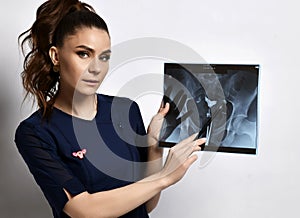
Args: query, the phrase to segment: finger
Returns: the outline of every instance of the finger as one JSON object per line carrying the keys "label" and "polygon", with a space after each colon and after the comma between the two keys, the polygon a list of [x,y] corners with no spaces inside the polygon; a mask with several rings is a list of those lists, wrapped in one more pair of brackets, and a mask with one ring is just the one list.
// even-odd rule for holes
{"label": "finger", "polygon": [[205,138],[201,138],[196,140],[195,141],[195,145],[201,146],[200,145],[204,143],[205,143],[207,139]]}
{"label": "finger", "polygon": [[168,102],[162,107],[160,107],[159,112],[157,112],[164,116],[167,114],[170,108],[170,104]]}
{"label": "finger", "polygon": [[183,144],[185,145],[179,149],[174,149],[174,147],[169,150],[168,156],[166,161],[164,167],[170,171],[173,171],[177,169],[180,165],[184,165],[191,158],[190,163],[188,163],[188,165],[192,164],[195,160],[192,159],[196,158],[198,157],[192,154],[195,152],[200,150],[202,149],[198,146],[197,145],[205,140],[202,139],[200,140],[193,141],[187,144]]}
{"label": "finger", "polygon": [[196,137],[198,133],[195,133],[193,134],[180,142],[176,145],[174,146],[180,145],[184,145],[190,142],[194,141],[194,140]]}
{"label": "finger", "polygon": [[167,105],[165,104],[169,102],[164,100],[165,96],[164,96],[161,102],[158,112]]}
{"label": "finger", "polygon": [[179,164],[183,164],[194,152],[201,150],[202,149],[198,146],[194,146],[196,145],[192,142],[188,144],[187,144],[183,147],[182,148],[175,151],[173,153],[177,158]]}
{"label": "finger", "polygon": [[162,99],[159,110],[164,107],[165,107],[165,103],[163,99]]}
{"label": "finger", "polygon": [[199,157],[195,154],[191,155],[185,162],[184,165],[186,168],[187,170],[198,158]]}
{"label": "finger", "polygon": [[177,155],[181,157],[179,158],[185,159],[187,158],[194,152],[200,151],[203,148],[200,146],[204,144],[206,140],[205,138],[201,138],[201,139],[196,140],[183,145],[184,146],[179,146],[176,148],[174,148],[174,153],[176,152]]}
{"label": "finger", "polygon": [[[186,169],[188,169],[192,164],[193,163],[197,160],[198,157],[197,154],[188,153],[185,157],[185,155],[180,155],[181,158],[177,160],[177,164],[172,166],[171,162],[170,164],[169,162],[168,165],[170,167],[171,171],[175,171],[178,167],[182,166]],[[177,155],[178,157],[178,154]]]}
{"label": "finger", "polygon": [[186,158],[188,157],[194,152],[200,151],[201,149],[200,145],[204,143],[203,142],[206,140],[197,140],[189,143],[185,146],[185,150],[182,154],[183,157]]}

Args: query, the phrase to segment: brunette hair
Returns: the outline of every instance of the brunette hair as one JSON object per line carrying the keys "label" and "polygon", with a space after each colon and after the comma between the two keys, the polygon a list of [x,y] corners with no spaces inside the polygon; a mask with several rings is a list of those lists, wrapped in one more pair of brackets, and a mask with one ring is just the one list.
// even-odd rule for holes
{"label": "brunette hair", "polygon": [[[37,9],[36,15],[36,19],[32,26],[26,31],[20,34],[18,40],[24,37],[22,41],[21,46],[25,59],[23,65],[24,70],[21,74],[23,85],[26,91],[25,100],[31,93],[37,101],[39,108],[42,108],[42,117],[48,117],[52,111],[55,99],[59,86],[59,73],[54,72],[52,62],[49,55],[49,49],[53,46],[62,47],[65,37],[69,35],[75,34],[77,30],[83,27],[96,27],[105,31],[109,34],[107,26],[104,20],[100,16],[96,14],[94,9],[88,4],[75,0],[48,0]],[[25,54],[25,44],[28,43],[30,50],[26,56]]]}

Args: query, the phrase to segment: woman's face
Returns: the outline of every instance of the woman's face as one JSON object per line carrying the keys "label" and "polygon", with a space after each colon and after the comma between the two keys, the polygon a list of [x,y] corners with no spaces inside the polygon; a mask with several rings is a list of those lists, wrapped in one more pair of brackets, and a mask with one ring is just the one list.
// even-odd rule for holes
{"label": "woman's face", "polygon": [[[50,55],[52,59],[56,58],[60,74],[60,88],[59,92],[69,92],[67,94],[73,94],[75,90],[79,93],[85,95],[93,95],[99,87],[104,78],[108,72],[110,55],[111,53],[111,45],[109,36],[106,31],[93,27],[84,27],[77,30],[76,34],[67,36],[64,40],[63,46],[59,48],[53,47],[50,49]],[[53,49],[56,56],[51,55],[51,49]]]}

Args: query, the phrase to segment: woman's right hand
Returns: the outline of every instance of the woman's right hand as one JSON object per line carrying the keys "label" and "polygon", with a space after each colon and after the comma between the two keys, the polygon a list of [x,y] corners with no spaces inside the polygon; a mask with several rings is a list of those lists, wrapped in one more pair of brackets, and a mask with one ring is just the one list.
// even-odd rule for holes
{"label": "woman's right hand", "polygon": [[[197,155],[193,154],[195,152],[201,150],[200,145],[205,142],[205,138],[194,140],[197,134],[195,134],[182,141],[170,149],[166,160],[163,169],[157,173],[154,174],[139,181],[126,186],[106,191],[102,191],[91,194],[86,191],[75,196],[72,196],[66,191],[69,200],[63,210],[71,217],[120,217],[143,203],[147,203],[156,196],[164,189],[178,182],[185,174],[188,169],[197,159]],[[153,207],[154,205],[149,205]]]}
{"label": "woman's right hand", "polygon": [[179,143],[169,149],[169,152],[163,168],[158,174],[159,178],[161,178],[165,187],[167,187],[174,184],[180,180],[185,174],[190,166],[197,160],[197,155],[192,153],[202,150],[201,149],[200,145],[202,145],[207,140],[204,138],[194,140],[197,134],[195,134],[183,140]]}

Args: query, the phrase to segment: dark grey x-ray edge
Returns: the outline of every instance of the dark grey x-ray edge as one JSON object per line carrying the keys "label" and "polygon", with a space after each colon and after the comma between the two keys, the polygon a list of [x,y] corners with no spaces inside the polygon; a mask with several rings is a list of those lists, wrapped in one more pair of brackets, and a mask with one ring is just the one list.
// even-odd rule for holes
{"label": "dark grey x-ray edge", "polygon": [[203,149],[206,151],[216,151],[237,153],[256,154],[257,148],[257,117],[258,111],[257,104],[259,69],[259,65],[223,64],[191,64],[165,63],[164,68],[164,101],[170,103],[170,110],[166,117],[160,136],[160,146],[165,147],[171,147],[183,139],[196,132],[198,137],[208,137],[208,142]]}

